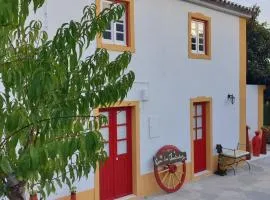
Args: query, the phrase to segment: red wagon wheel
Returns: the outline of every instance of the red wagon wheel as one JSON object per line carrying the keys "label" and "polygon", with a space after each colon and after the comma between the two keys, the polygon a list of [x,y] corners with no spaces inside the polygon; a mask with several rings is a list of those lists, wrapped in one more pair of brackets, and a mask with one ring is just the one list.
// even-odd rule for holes
{"label": "red wagon wheel", "polygon": [[185,152],[181,152],[178,148],[172,145],[167,145],[158,150],[154,158],[154,171],[155,177],[159,186],[165,191],[169,193],[175,192],[181,188],[184,182],[186,174],[186,166],[185,162],[186,158],[186,154]]}

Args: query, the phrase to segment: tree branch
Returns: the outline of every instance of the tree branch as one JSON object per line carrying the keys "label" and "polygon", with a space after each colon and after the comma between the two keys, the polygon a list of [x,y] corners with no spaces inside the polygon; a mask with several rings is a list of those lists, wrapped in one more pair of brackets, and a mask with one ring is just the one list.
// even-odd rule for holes
{"label": "tree branch", "polygon": [[76,116],[67,116],[51,118],[44,119],[40,120],[36,123],[31,123],[17,130],[7,137],[0,143],[0,149],[2,149],[2,146],[6,144],[6,142],[17,134],[21,131],[34,125],[34,124],[38,124],[48,121],[61,119],[78,118],[97,118],[100,116],[84,115],[80,115]]}

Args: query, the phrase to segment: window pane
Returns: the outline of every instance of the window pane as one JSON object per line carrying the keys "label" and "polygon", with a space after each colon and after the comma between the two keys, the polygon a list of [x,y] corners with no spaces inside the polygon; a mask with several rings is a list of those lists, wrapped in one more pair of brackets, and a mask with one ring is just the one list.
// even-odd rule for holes
{"label": "window pane", "polygon": [[193,128],[196,128],[196,118],[193,118]]}
{"label": "window pane", "polygon": [[124,32],[124,25],[122,24],[116,24],[116,31],[123,32]]}
{"label": "window pane", "polygon": [[203,51],[202,52],[204,51],[204,46],[203,45],[199,45],[199,51]]}
{"label": "window pane", "polygon": [[199,33],[199,38],[204,38],[204,34],[203,33]]}
{"label": "window pane", "polygon": [[202,127],[202,118],[201,117],[197,117],[197,128]]}
{"label": "window pane", "polygon": [[197,22],[193,21],[191,23],[191,28],[195,30],[196,28],[196,23]]}
{"label": "window pane", "polygon": [[117,111],[117,124],[125,124],[126,122],[126,111]]}
{"label": "window pane", "polygon": [[121,19],[117,21],[123,23],[125,21],[126,17],[126,12],[124,12],[121,18],[119,18]]}
{"label": "window pane", "polygon": [[127,141],[125,140],[121,141],[118,141],[117,144],[117,155],[119,155],[127,153]]}
{"label": "window pane", "polygon": [[195,19],[191,21],[191,49],[192,53],[201,54],[205,54],[205,42],[206,44],[205,33],[206,25],[204,21],[196,20]]}
{"label": "window pane", "polygon": [[116,33],[116,40],[120,41],[124,41],[124,34],[120,33]]}
{"label": "window pane", "polygon": [[202,115],[202,105],[198,105],[196,106],[197,108],[197,116]]}
{"label": "window pane", "polygon": [[198,22],[198,30],[203,31],[204,31],[204,23],[200,22]]}
{"label": "window pane", "polygon": [[109,143],[105,143],[104,146],[104,150],[107,154],[108,157],[109,155]]}
{"label": "window pane", "polygon": [[196,44],[192,44],[192,50],[196,50]]}
{"label": "window pane", "polygon": [[[121,18],[119,18],[121,19],[116,22],[122,22],[126,19],[126,15],[125,9],[124,11],[124,12]],[[124,9],[126,8],[126,4],[124,3],[117,3],[113,5],[116,7],[122,4],[123,7],[124,5]],[[111,1],[112,0],[110,0],[110,1]]]}
{"label": "window pane", "polygon": [[204,44],[204,39],[200,38],[199,40],[199,44]]}
{"label": "window pane", "polygon": [[196,31],[194,29],[193,31],[192,29],[191,34],[192,37],[196,37],[197,35]]}
{"label": "window pane", "polygon": [[192,114],[194,117],[196,114],[196,105],[193,105],[193,109]]}
{"label": "window pane", "polygon": [[105,31],[104,33],[103,31],[103,38],[106,39],[111,40],[112,38],[111,32],[109,32]]}
{"label": "window pane", "polygon": [[106,30],[110,31],[111,29],[111,24],[109,24],[106,28]]}
{"label": "window pane", "polygon": [[126,126],[118,126],[117,129],[117,138],[118,140],[123,139],[125,139],[127,135],[126,133],[127,131],[126,130]]}
{"label": "window pane", "polygon": [[202,139],[202,129],[197,129],[197,139]]}
{"label": "window pane", "polygon": [[103,138],[105,141],[109,141],[109,128],[107,127],[102,128],[100,130],[101,135],[102,133]]}
{"label": "window pane", "polygon": [[193,129],[193,140],[196,140],[196,129]]}

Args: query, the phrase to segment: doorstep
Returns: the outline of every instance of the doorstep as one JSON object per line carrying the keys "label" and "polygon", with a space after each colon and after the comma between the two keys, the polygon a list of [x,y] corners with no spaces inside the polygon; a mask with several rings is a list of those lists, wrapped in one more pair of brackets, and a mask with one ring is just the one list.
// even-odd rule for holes
{"label": "doorstep", "polygon": [[192,181],[197,181],[204,177],[205,177],[209,176],[213,174],[212,172],[208,170],[205,170],[194,174],[194,177],[193,175]]}
{"label": "doorstep", "polygon": [[132,194],[130,195],[129,195],[115,199],[116,200],[137,200],[138,199],[136,195]]}

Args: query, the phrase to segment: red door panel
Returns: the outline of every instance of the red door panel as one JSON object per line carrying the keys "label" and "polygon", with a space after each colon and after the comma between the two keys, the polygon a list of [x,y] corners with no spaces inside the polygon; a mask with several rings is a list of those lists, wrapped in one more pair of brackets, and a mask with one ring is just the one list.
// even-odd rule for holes
{"label": "red door panel", "polygon": [[[102,114],[108,115],[108,127],[110,128],[105,131],[106,127],[103,127],[102,133],[104,138],[109,138],[108,145],[109,145],[107,153],[109,152],[109,158],[101,168],[100,173],[100,200],[108,200],[117,198],[128,195],[132,193],[132,160],[131,133],[131,110],[128,106],[124,108],[117,108],[103,109],[101,110]],[[107,136],[109,133],[109,137]]]}
{"label": "red door panel", "polygon": [[100,167],[100,183],[102,183],[100,189],[100,199],[103,200],[108,199],[113,199],[114,197],[114,188],[112,187],[112,183],[115,178],[113,173],[110,172],[114,169],[114,164],[113,153],[114,155],[113,148],[113,135],[112,133],[113,129],[112,125],[113,123],[112,118],[113,120],[113,113],[108,111],[109,110],[101,110],[100,113],[108,117],[108,124],[107,126],[103,126],[100,130],[103,136],[104,140],[106,140],[105,147],[108,157],[108,158]]}
{"label": "red door panel", "polygon": [[194,153],[194,173],[197,173],[206,170],[206,112],[206,108],[205,103],[196,103],[195,105],[194,103],[193,124],[193,133]]}
{"label": "red door panel", "polygon": [[[119,197],[127,195],[132,193],[132,174],[131,156],[132,158],[131,151],[132,153],[131,144],[131,111],[130,109],[126,109],[124,110],[118,110],[117,119],[117,135],[116,139],[117,141],[116,158],[117,162],[115,164],[115,174],[119,174],[122,175],[118,177],[116,181],[116,185],[115,189],[117,196],[115,197]],[[123,115],[126,115],[126,120],[119,120],[120,117],[120,119],[124,119]]]}

